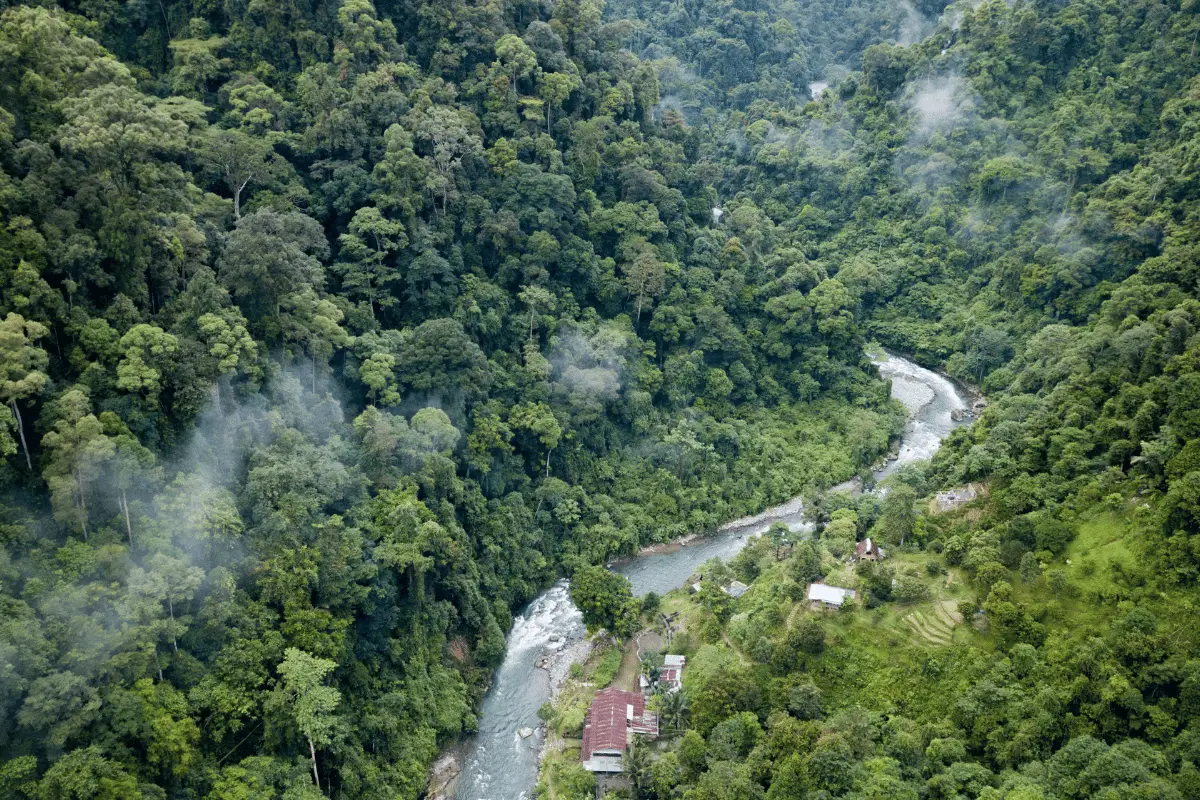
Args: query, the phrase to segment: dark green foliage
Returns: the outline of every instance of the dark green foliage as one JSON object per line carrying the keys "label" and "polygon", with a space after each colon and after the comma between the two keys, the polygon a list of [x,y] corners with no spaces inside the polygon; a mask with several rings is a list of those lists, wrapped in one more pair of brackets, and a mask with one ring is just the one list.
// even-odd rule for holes
{"label": "dark green foliage", "polygon": [[[987,389],[992,406],[920,475],[903,474],[883,501],[847,501],[822,522],[831,548],[871,532],[898,547],[936,537],[1000,651],[930,656],[911,671],[932,701],[877,696],[905,670],[859,671],[840,637],[808,619],[785,625],[777,606],[824,572],[819,548],[775,534],[734,565],[757,588],[737,605],[706,574],[700,637],[722,654],[728,627],[746,633],[746,661],[701,650],[689,668],[690,730],[675,753],[639,771],[638,792],[689,798],[1190,796],[1197,792],[1197,655],[1192,627],[1143,607],[1164,596],[1189,598],[1200,570],[1200,361],[1197,13],[1192,0],[955,6],[867,1],[600,3],[162,3],[6,3],[0,15],[0,481],[0,793],[18,798],[313,797],[418,797],[438,748],[469,732],[488,671],[501,661],[512,611],[562,574],[591,623],[628,636],[642,608],[596,564],[868,471],[904,422],[862,351],[869,336]],[[1059,560],[1096,508],[1138,530],[1136,558],[1067,576]],[[918,494],[984,480],[992,494],[977,525],[922,518]],[[861,568],[867,605],[920,599],[919,580],[881,565]],[[1098,608],[1112,629],[1080,642],[1059,642],[1055,602]],[[562,794],[590,797],[590,776],[565,771]],[[784,587],[763,581],[780,557]],[[810,104],[812,81],[832,84]]]}

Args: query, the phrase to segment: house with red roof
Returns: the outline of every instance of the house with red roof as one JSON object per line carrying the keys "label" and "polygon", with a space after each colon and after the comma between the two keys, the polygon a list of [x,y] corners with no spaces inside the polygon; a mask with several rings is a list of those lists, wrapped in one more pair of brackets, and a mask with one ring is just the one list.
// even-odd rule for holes
{"label": "house with red roof", "polygon": [[620,773],[624,771],[622,758],[634,734],[656,738],[659,731],[657,716],[645,712],[645,698],[639,693],[626,691],[611,687],[597,692],[585,720],[581,751],[582,766],[588,771],[598,773]]}
{"label": "house with red roof", "polygon": [[869,537],[864,540],[857,543],[855,554],[852,558],[851,563],[859,561],[876,561],[884,558],[883,552],[873,540]]}

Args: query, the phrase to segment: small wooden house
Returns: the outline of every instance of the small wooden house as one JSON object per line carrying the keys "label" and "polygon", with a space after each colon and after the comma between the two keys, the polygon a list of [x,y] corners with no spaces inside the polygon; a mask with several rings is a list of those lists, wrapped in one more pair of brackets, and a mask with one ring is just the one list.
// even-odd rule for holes
{"label": "small wooden house", "polygon": [[869,537],[857,543],[855,553],[851,559],[851,563],[855,563],[861,561],[875,561],[882,560],[884,556],[883,552],[873,540]]}

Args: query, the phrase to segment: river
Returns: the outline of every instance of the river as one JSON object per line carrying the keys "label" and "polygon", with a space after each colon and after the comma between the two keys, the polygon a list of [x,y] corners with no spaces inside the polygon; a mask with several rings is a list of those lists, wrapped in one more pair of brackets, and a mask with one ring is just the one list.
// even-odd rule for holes
{"label": "river", "polygon": [[[505,657],[482,704],[478,733],[469,747],[456,788],[455,800],[529,800],[533,797],[543,733],[536,711],[551,698],[551,685],[549,673],[536,665],[540,658],[580,641],[586,634],[579,610],[570,601],[565,580],[559,582],[533,600],[514,621]],[[877,478],[885,477],[904,464],[932,457],[945,435],[962,423],[957,418],[970,407],[967,400],[949,379],[890,353],[876,361],[882,378],[892,380],[892,395],[910,410],[897,457],[875,473]],[[798,532],[809,529],[800,497],[759,514],[725,524],[716,534],[695,540],[686,547],[676,547],[616,563],[612,568],[630,579],[635,596],[652,591],[661,594],[682,585],[709,557],[730,558],[744,546],[748,538],[763,532],[777,521]],[[533,729],[532,735],[522,739],[520,730]]]}

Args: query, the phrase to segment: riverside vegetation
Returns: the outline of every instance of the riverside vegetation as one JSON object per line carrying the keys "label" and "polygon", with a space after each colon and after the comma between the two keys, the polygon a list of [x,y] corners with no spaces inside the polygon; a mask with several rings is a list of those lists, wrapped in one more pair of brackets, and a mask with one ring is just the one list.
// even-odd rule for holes
{"label": "riverside vegetation", "polygon": [[[883,499],[831,498],[813,540],[787,549],[763,538],[731,567],[754,585],[739,601],[670,599],[691,616],[680,737],[630,767],[634,794],[659,798],[1182,798],[1200,796],[1200,657],[1195,607],[1200,551],[1200,11],[1193,0],[925,3],[688,0],[682,3],[390,1],[0,3],[0,719],[0,795],[28,800],[417,798],[438,749],[467,733],[515,610],[556,577],[868,472],[905,422],[863,351],[870,338],[981,386],[993,401],[979,422],[952,435],[931,465],[898,471]],[[862,587],[862,608],[825,618],[798,607],[797,591],[820,575]],[[954,514],[928,514],[926,495],[968,481],[988,484],[988,498]],[[867,533],[885,542],[895,559],[848,574],[839,558]],[[588,796],[587,778],[566,767],[556,798]]]}

